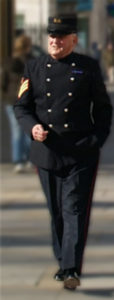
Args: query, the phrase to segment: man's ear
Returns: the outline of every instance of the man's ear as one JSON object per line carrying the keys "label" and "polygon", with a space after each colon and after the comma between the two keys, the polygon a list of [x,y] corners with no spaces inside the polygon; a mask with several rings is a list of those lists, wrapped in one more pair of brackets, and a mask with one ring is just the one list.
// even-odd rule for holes
{"label": "man's ear", "polygon": [[76,46],[78,42],[78,38],[77,34],[73,34],[73,42],[74,46]]}

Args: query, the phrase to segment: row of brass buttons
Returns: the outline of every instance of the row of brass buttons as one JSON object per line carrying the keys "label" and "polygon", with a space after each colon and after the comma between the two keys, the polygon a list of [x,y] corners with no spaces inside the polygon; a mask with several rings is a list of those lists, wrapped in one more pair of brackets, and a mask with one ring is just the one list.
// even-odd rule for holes
{"label": "row of brass buttons", "polygon": [[[47,97],[51,97],[51,94],[52,93],[48,92],[46,93]],[[70,98],[72,96],[72,92],[69,92],[68,95]]]}
{"label": "row of brass buttons", "polygon": [[[50,68],[51,68],[52,64],[48,63],[47,62],[47,67]],[[75,67],[77,65],[73,62],[72,61],[71,66]]]}
{"label": "row of brass buttons", "polygon": [[[68,108],[64,108],[64,112],[68,112],[70,110]],[[51,113],[52,111],[51,107],[50,109],[49,107],[48,112]]]}
{"label": "row of brass buttons", "polygon": [[[64,128],[68,128],[69,124],[67,123],[65,123],[64,126]],[[75,80],[75,77],[70,77],[70,80],[73,81]],[[51,78],[46,78],[46,81],[49,82],[51,81]],[[72,96],[72,92],[69,92],[68,95],[70,98]],[[47,125],[51,128],[53,128],[53,124],[49,124]],[[51,68],[52,65],[48,63],[47,66],[49,68]],[[68,112],[68,108],[64,108],[64,112]],[[48,91],[47,96],[50,97],[51,95],[50,91],[49,93]],[[77,65],[74,63],[70,64],[74,67]],[[48,112],[51,113],[52,111],[52,109],[48,109]]]}
{"label": "row of brass buttons", "polygon": [[[70,77],[70,81],[73,81],[71,82],[75,81],[75,77]],[[51,78],[46,78],[46,81],[49,82],[51,81]]]}
{"label": "row of brass buttons", "polygon": [[[68,122],[67,124],[66,122],[64,125],[64,128],[68,128],[69,126]],[[53,124],[49,124],[47,125],[51,128],[53,128]]]}

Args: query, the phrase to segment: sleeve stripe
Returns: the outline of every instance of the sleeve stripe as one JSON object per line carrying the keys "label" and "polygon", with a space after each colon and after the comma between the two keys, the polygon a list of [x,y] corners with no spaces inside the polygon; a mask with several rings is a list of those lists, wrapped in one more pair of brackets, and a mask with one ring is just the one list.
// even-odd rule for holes
{"label": "sleeve stripe", "polygon": [[29,79],[28,79],[24,80],[24,81],[21,85],[19,90],[18,97],[19,99],[21,97],[23,93],[29,89]]}

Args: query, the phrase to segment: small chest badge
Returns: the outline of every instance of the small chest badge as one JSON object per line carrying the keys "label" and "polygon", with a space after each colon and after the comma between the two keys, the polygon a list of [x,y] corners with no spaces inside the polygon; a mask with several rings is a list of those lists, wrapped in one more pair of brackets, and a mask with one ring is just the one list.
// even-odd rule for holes
{"label": "small chest badge", "polygon": [[75,74],[83,74],[85,72],[82,70],[74,70],[76,69],[72,70],[72,73]]}

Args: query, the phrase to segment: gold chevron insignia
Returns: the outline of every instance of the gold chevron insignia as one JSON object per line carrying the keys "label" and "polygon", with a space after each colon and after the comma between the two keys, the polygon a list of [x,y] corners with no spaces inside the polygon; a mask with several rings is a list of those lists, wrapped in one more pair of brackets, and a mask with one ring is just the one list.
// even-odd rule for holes
{"label": "gold chevron insignia", "polygon": [[24,81],[24,78],[22,78],[21,83],[20,90],[19,88],[18,98],[20,98],[23,94],[23,93],[29,89],[29,79],[25,79]]}
{"label": "gold chevron insignia", "polygon": [[53,21],[55,23],[60,23],[58,24],[62,23],[61,19],[57,18],[54,18]]}

